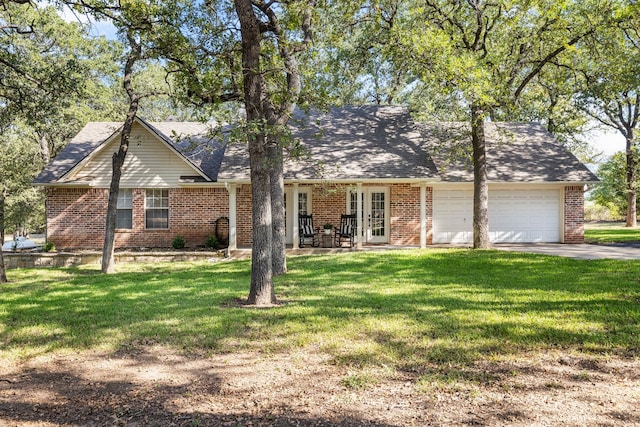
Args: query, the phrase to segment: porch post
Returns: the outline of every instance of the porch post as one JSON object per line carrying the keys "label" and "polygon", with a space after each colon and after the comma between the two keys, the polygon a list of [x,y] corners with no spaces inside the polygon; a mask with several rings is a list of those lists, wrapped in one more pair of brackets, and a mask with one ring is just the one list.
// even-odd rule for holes
{"label": "porch post", "polygon": [[426,183],[421,183],[420,186],[420,248],[426,248],[427,237],[426,214]]}
{"label": "porch post", "polygon": [[229,239],[228,250],[237,250],[237,231],[236,233],[237,222],[236,192],[237,187],[235,184],[231,184],[226,187],[229,193]]}
{"label": "porch post", "polygon": [[362,187],[362,183],[357,183],[357,234],[356,247],[360,249],[362,248],[363,238],[362,240],[363,228],[363,212]]}
{"label": "porch post", "polygon": [[294,181],[293,186],[292,202],[291,200],[293,210],[292,208],[293,216],[292,220],[293,236],[293,240],[292,245],[293,249],[299,249],[299,229],[298,225],[299,207],[299,192],[298,183]]}

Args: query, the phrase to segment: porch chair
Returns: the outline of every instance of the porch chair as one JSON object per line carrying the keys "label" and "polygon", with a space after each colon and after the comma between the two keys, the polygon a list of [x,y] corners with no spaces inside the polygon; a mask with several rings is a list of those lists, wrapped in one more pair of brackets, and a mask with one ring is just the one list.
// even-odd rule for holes
{"label": "porch chair", "polygon": [[340,222],[339,226],[334,228],[334,245],[337,247],[342,247],[342,242],[348,240],[350,246],[348,247],[353,248],[355,241],[355,234],[357,226],[357,219],[356,214],[350,214],[348,215],[342,214],[340,218]]}
{"label": "porch chair", "polygon": [[319,247],[319,240],[318,236],[319,230],[316,230],[313,225],[313,218],[312,214],[304,215],[300,214],[298,219],[299,247],[303,248],[305,243],[310,239],[312,247]]}

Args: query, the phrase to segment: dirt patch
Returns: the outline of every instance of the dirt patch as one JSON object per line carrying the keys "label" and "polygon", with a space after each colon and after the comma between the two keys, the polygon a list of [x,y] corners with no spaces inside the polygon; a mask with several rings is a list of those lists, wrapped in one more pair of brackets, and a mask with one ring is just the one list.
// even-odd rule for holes
{"label": "dirt patch", "polygon": [[471,368],[449,371],[425,369],[421,374],[383,369],[363,371],[333,364],[330,356],[309,350],[273,355],[249,353],[191,357],[181,356],[163,347],[145,347],[118,354],[93,353],[43,357],[19,364],[0,367],[0,425],[15,426],[103,425],[124,426],[266,426],[348,426],[352,425],[389,426],[425,425],[594,426],[640,425],[640,362],[635,360],[599,359],[568,355],[539,356],[512,362],[482,362]]}

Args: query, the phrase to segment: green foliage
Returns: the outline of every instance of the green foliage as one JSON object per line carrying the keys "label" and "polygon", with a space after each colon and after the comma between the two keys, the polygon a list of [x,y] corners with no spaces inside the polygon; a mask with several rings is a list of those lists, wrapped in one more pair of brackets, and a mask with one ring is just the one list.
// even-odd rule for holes
{"label": "green foliage", "polygon": [[51,241],[47,241],[42,247],[42,251],[45,252],[52,252],[56,251],[56,249],[55,244]]}
{"label": "green foliage", "polygon": [[177,235],[172,241],[172,247],[175,249],[184,249],[186,244],[184,237],[181,235]]}
{"label": "green foliage", "polygon": [[237,307],[238,299],[245,297],[251,261],[149,264],[118,264],[118,274],[101,276],[97,266],[66,269],[12,269],[12,282],[3,286],[3,296],[0,300],[0,339],[3,344],[2,358],[29,358],[61,350],[82,351],[88,349],[115,351],[145,343],[164,345],[183,351],[227,353],[237,351],[288,352],[298,347],[311,347],[330,356],[330,362],[346,366],[351,372],[342,383],[349,387],[367,386],[376,377],[370,374],[383,367],[423,372],[426,365],[435,369],[472,364],[482,359],[520,357],[561,349],[578,353],[619,354],[637,358],[640,315],[638,308],[640,265],[637,261],[603,260],[579,260],[511,252],[432,249],[291,257],[288,263],[289,274],[275,279],[279,295],[287,303],[268,310]]}
{"label": "green foliage", "polygon": [[[612,219],[617,219],[625,216],[627,211],[627,205],[626,160],[626,156],[624,152],[617,152],[610,159],[600,165],[597,172],[597,176],[602,181],[590,192],[589,199],[602,206],[608,208],[611,212]],[[637,166],[638,170],[636,174],[637,179],[636,188],[640,188],[640,166]],[[640,192],[637,197],[640,204]]]}
{"label": "green foliage", "polygon": [[212,235],[209,235],[206,239],[205,241],[205,245],[207,248],[218,249],[219,247],[219,242],[216,236]]}
{"label": "green foliage", "polygon": [[22,228],[33,231],[42,229],[44,221],[44,206],[42,192],[31,187],[31,182],[39,170],[38,166],[42,164],[39,156],[38,147],[30,143],[26,137],[23,128],[17,127],[11,127],[4,132],[3,137],[0,141],[0,195],[5,195],[6,198],[0,197],[0,208],[4,213],[4,223],[0,225],[10,231]]}

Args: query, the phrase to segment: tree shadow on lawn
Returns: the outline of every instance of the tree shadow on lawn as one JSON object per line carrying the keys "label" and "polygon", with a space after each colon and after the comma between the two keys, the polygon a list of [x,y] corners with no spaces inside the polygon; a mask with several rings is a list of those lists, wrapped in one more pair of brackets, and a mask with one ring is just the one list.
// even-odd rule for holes
{"label": "tree shadow on lawn", "polygon": [[190,267],[178,264],[145,266],[136,271],[106,276],[68,273],[73,277],[56,286],[52,284],[33,288],[17,283],[15,295],[8,303],[0,303],[0,342],[4,348],[32,356],[58,349],[108,348],[115,351],[123,347],[159,343],[187,351],[235,351],[239,349],[258,349],[277,352],[300,346],[315,345],[335,355],[336,363],[402,366],[451,363],[468,364],[486,356],[552,348],[569,348],[594,352],[617,352],[638,356],[637,331],[640,321],[637,282],[640,264],[620,261],[581,261],[495,251],[456,251],[417,251],[368,254],[295,257],[289,260],[290,273],[276,279],[276,292],[290,303],[269,310],[237,309],[230,302],[247,295],[250,277],[248,261]]}
{"label": "tree shadow on lawn", "polygon": [[[352,262],[347,258],[337,263],[339,267],[323,266],[323,260],[316,261],[320,274],[294,268],[282,281],[291,286],[297,282],[300,287],[322,289],[322,297],[305,301],[305,306],[323,314],[327,320],[340,319],[350,330],[357,329],[360,336],[377,345],[346,351],[341,358],[352,363],[380,359],[380,346],[389,353],[389,360],[419,360],[436,363],[457,362],[465,365],[486,356],[533,349],[570,348],[592,352],[615,352],[628,357],[638,356],[637,330],[640,323],[637,281],[640,264],[631,262],[569,260],[556,257],[488,251],[452,251],[420,255],[403,253],[364,257]],[[368,278],[368,286],[362,286],[362,275]],[[398,325],[392,325],[396,319],[401,319]]]}

